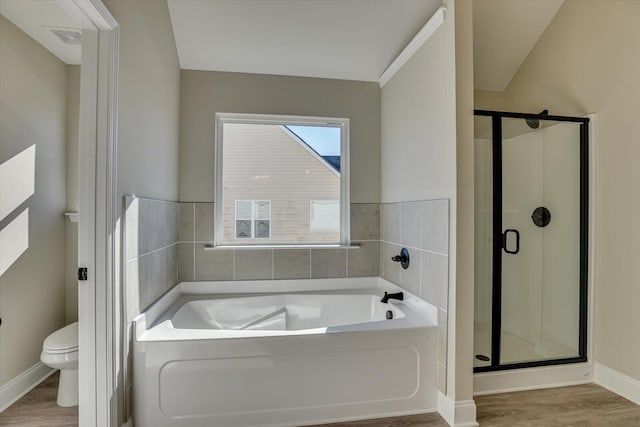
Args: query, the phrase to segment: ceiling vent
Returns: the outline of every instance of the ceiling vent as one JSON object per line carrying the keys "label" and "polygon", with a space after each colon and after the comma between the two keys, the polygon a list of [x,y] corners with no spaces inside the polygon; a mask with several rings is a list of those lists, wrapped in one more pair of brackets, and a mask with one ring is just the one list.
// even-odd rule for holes
{"label": "ceiling vent", "polygon": [[50,29],[63,43],[68,44],[77,45],[81,45],[82,41],[82,35],[79,30],[67,29]]}

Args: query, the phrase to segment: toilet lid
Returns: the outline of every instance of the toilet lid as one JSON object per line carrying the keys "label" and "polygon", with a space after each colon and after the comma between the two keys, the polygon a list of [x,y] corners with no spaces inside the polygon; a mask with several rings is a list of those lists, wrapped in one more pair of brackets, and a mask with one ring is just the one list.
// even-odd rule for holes
{"label": "toilet lid", "polygon": [[67,352],[77,350],[78,346],[78,323],[75,322],[56,331],[49,335],[45,340],[43,344],[43,350],[51,352],[59,352],[63,351]]}

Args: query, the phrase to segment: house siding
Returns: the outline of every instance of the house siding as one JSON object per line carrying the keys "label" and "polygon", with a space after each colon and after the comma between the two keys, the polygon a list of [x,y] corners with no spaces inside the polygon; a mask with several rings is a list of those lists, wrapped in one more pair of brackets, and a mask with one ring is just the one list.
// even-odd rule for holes
{"label": "house siding", "polygon": [[271,243],[326,242],[338,242],[340,238],[340,231],[310,231],[310,200],[340,200],[340,177],[333,169],[312,154],[278,125],[238,124],[226,123],[224,128],[223,171],[223,229],[224,243],[246,242],[254,239],[235,239],[235,200],[271,200],[271,239],[255,239],[259,241],[267,240]]}

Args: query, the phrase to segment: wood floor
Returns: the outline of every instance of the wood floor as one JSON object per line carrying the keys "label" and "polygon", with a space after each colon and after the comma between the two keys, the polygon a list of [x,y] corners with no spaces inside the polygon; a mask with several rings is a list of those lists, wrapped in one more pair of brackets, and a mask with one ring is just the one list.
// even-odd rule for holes
{"label": "wood floor", "polygon": [[59,372],[57,371],[43,382],[10,407],[0,414],[0,426],[46,427],[63,427],[78,426],[78,407],[64,408],[57,406],[56,401]]}
{"label": "wood floor", "polygon": [[[640,427],[640,407],[629,401],[603,388],[593,384],[577,386],[475,397],[478,411],[478,421],[481,426],[510,427]],[[47,427],[58,427],[77,426],[78,408],[60,408],[55,403],[58,379],[57,372],[9,408],[0,415],[0,426]],[[323,425],[329,427],[446,427],[447,425],[437,413]]]}
{"label": "wood floor", "polygon": [[[507,427],[640,427],[640,407],[629,401],[595,384],[577,386],[475,397],[477,408],[477,419],[480,426]],[[438,414],[419,415],[333,424],[322,426],[341,427],[367,426],[374,427],[398,427],[402,426],[419,427],[443,427],[448,426]]]}

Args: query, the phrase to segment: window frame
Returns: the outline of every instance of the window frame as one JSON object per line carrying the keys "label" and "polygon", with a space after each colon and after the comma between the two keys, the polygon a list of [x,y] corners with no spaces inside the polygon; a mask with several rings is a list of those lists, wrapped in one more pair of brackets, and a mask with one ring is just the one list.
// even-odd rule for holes
{"label": "window frame", "polygon": [[[350,183],[349,138],[350,119],[344,118],[258,114],[230,113],[215,113],[214,140],[214,247],[235,246],[241,246],[264,247],[269,246],[303,247],[350,246]],[[320,126],[340,128],[341,149],[340,158],[340,241],[333,243],[318,242],[298,243],[246,242],[223,242],[223,235],[223,134],[223,129],[225,123],[252,124],[263,124],[285,126]],[[270,236],[274,224],[270,223]]]}

